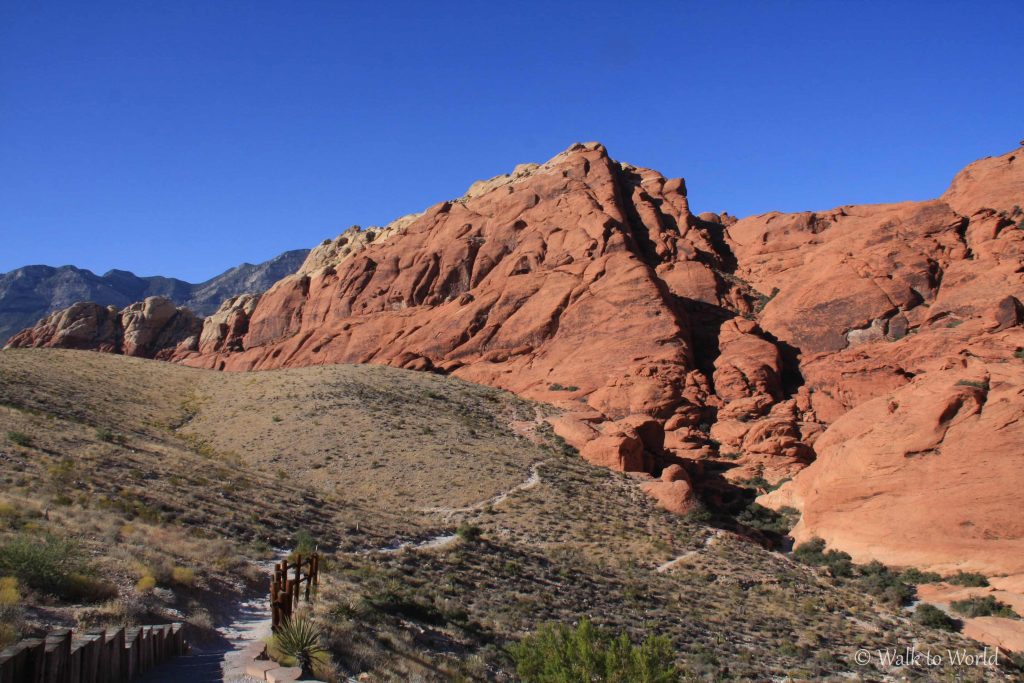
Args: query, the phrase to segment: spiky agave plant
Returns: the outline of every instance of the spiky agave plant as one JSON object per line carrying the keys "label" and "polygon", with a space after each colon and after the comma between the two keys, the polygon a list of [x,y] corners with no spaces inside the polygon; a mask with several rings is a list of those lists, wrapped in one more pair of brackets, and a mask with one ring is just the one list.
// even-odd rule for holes
{"label": "spiky agave plant", "polygon": [[296,616],[280,625],[274,635],[275,644],[280,653],[295,660],[297,666],[301,667],[303,677],[314,675],[313,668],[314,663],[326,656],[326,650],[321,646],[322,630],[310,619]]}

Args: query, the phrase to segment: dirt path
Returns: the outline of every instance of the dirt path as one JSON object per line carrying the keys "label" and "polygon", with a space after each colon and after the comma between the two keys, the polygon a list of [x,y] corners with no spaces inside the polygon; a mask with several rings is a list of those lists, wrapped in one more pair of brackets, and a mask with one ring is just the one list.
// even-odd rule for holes
{"label": "dirt path", "polygon": [[[244,675],[243,652],[248,645],[261,641],[269,636],[271,631],[271,617],[269,601],[266,594],[254,594],[248,599],[238,604],[226,624],[216,628],[218,637],[211,642],[193,646],[191,654],[173,659],[138,679],[141,683],[219,683],[233,681],[243,683],[256,680]],[[267,578],[271,574],[276,560],[256,563],[260,570]]]}
{"label": "dirt path", "polygon": [[721,530],[717,530],[705,538],[703,544],[699,548],[691,550],[657,567],[656,572],[661,573],[669,572],[698,554],[708,547],[715,544],[721,535]]}
{"label": "dirt path", "polygon": [[[269,602],[265,595],[259,595],[239,604],[228,623],[216,629],[220,637],[213,645],[195,646],[191,655],[172,660],[139,680],[145,683],[172,683],[182,681],[193,683],[225,683],[231,681],[242,683],[256,680],[244,675],[244,651],[249,644],[268,638],[271,631],[271,616]],[[533,463],[527,479],[513,487],[496,495],[468,506],[456,508],[444,507],[424,509],[418,512],[438,514],[448,519],[455,515],[475,512],[500,504],[517,492],[532,488],[541,482],[539,468],[548,460]],[[396,553],[408,550],[422,550],[441,549],[458,541],[457,535],[447,532],[423,539],[397,542],[386,546],[359,551],[360,554],[383,553]],[[263,573],[269,577],[273,570],[276,560],[257,564]]]}
{"label": "dirt path", "polygon": [[549,461],[545,460],[534,463],[530,468],[530,474],[528,478],[514,487],[482,501],[463,507],[456,508],[448,507],[440,507],[419,509],[418,512],[438,514],[448,518],[458,514],[464,514],[479,511],[502,503],[510,496],[517,492],[532,488],[541,482],[539,467]]}

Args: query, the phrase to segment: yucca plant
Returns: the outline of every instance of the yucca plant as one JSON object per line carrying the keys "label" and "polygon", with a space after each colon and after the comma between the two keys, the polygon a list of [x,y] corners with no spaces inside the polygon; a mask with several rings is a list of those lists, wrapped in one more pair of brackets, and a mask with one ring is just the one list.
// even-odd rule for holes
{"label": "yucca plant", "polygon": [[323,632],[312,620],[304,617],[297,616],[282,623],[275,632],[273,638],[273,646],[279,655],[294,660],[296,666],[301,668],[303,677],[312,677],[314,673],[313,668],[315,663],[322,662],[326,659],[327,652],[321,645]]}

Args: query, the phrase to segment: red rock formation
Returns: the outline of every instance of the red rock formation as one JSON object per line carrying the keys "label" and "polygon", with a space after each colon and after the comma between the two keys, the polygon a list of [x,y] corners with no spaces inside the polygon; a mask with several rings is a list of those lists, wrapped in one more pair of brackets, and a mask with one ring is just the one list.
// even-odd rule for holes
{"label": "red rock formation", "polygon": [[[492,184],[463,200],[438,204],[405,226],[402,237],[373,241],[336,263],[283,280],[263,296],[252,314],[240,353],[222,354],[207,346],[183,361],[191,365],[239,370],[338,362],[370,362],[441,369],[474,381],[500,386],[533,397],[555,402],[579,396],[610,419],[638,413],[668,416],[692,383],[698,393],[701,380],[687,377],[693,369],[687,322],[653,265],[703,256],[714,264],[716,258],[709,239],[688,211],[682,182],[613,162],[599,144],[575,148],[509,182]],[[575,387],[570,393],[551,388]]]}
{"label": "red rock formation", "polygon": [[115,307],[102,307],[93,303],[79,303],[51,314],[32,327],[21,332],[10,339],[7,348],[30,347],[53,347],[91,350],[149,358],[170,359],[173,355],[194,351],[197,347],[203,321],[184,308],[176,308],[172,301],[159,297],[151,297],[143,301],[129,306],[119,312]]}
{"label": "red rock formation", "polygon": [[[195,367],[248,370],[330,363],[373,363],[444,372],[564,407],[551,426],[593,463],[626,471],[662,472],[686,462],[691,478],[650,481],[644,486],[669,509],[689,509],[701,484],[699,462],[713,458],[731,481],[788,482],[764,501],[803,509],[797,538],[819,535],[858,558],[1007,572],[1024,570],[1003,558],[1020,554],[1024,533],[1014,508],[1024,475],[1024,439],[1015,420],[1024,407],[1020,373],[1024,367],[1024,150],[976,162],[958,175],[942,198],[933,201],[844,207],[818,213],[768,214],[737,220],[726,214],[690,214],[684,181],[613,161],[600,144],[576,145],[546,163],[522,165],[510,174],[474,184],[466,195],[378,229],[348,232],[312,251],[304,267],[257,299],[231,300],[207,321],[197,347],[168,340],[160,352]],[[104,314],[81,310],[23,332],[17,345],[94,345]],[[984,390],[957,383],[989,379]]]}
{"label": "red rock formation", "polygon": [[641,489],[657,501],[660,507],[676,514],[686,514],[694,510],[697,506],[697,500],[689,476],[684,468],[678,464],[672,464],[664,470],[658,480],[641,483]]}
{"label": "red rock formation", "polygon": [[48,347],[93,350],[117,354],[121,350],[122,332],[119,314],[115,306],[104,307],[90,302],[82,302],[48,315],[31,328],[27,328],[10,338],[7,348],[31,347]]}

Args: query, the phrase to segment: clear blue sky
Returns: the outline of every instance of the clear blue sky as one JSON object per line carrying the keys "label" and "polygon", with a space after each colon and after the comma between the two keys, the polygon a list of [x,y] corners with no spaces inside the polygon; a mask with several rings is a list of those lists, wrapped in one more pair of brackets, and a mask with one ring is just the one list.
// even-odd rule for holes
{"label": "clear blue sky", "polygon": [[601,140],[617,159],[687,178],[693,210],[727,210],[734,214],[822,209],[841,204],[931,198],[941,193],[956,170],[977,157],[1006,152],[1024,136],[1024,1],[1002,2],[752,2],[451,2],[155,1],[135,2],[6,0],[0,4],[0,272],[31,263],[74,264],[101,272],[114,267],[199,281],[241,261],[260,261],[287,249],[311,246],[353,224],[378,224],[460,194],[473,180],[505,172],[521,161],[543,161],[577,140]]}

